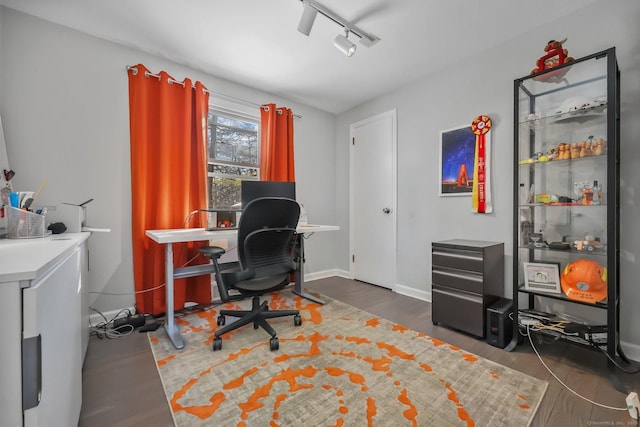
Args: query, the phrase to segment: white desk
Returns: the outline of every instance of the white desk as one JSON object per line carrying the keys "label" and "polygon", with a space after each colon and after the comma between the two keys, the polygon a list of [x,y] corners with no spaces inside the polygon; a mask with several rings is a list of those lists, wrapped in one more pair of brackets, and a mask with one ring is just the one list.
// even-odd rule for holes
{"label": "white desk", "polygon": [[[174,279],[213,273],[213,264],[208,264],[177,268],[173,264],[173,253],[172,244],[182,242],[217,240],[227,238],[235,239],[237,235],[237,230],[214,230],[210,231],[204,228],[195,228],[191,229],[177,229],[147,230],[146,235],[157,243],[166,245],[166,314],[165,329],[171,341],[178,350],[184,347],[184,342],[174,319]],[[302,225],[297,227],[298,239],[300,253],[297,262],[295,287],[293,292],[317,303],[324,304],[323,301],[305,292],[303,288],[304,278],[303,268],[304,252],[304,233],[310,233],[339,230],[339,226],[325,225]]]}

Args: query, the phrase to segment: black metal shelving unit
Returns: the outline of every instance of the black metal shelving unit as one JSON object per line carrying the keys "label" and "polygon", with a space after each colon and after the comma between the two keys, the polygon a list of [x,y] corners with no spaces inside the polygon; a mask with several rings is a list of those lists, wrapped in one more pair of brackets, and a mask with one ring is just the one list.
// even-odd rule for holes
{"label": "black metal shelving unit", "polygon": [[[619,110],[619,71],[614,47],[514,81],[514,149],[513,280],[514,336],[507,349],[512,350],[518,343],[518,309],[535,309],[605,327],[606,337],[597,344],[613,359],[624,356],[619,348],[619,192]],[[552,265],[558,265],[558,282],[549,276],[549,288],[570,280],[562,275],[568,265],[597,265],[606,270],[606,297],[602,298],[593,293],[597,280],[577,281],[593,299],[579,300],[568,296],[563,286],[558,289],[537,289],[524,279],[537,270],[536,263],[542,264],[541,270]],[[584,342],[562,332],[541,330],[540,332],[561,340],[593,347],[593,342]],[[609,361],[611,371],[615,369]]]}

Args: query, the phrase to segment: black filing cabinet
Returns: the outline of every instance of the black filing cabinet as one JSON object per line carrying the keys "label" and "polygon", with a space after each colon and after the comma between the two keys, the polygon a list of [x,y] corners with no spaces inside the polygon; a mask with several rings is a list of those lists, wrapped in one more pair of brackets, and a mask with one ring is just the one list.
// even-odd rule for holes
{"label": "black filing cabinet", "polygon": [[434,324],[440,323],[461,330],[479,337],[485,337],[486,309],[504,295],[504,243],[456,239],[432,243],[432,320]]}

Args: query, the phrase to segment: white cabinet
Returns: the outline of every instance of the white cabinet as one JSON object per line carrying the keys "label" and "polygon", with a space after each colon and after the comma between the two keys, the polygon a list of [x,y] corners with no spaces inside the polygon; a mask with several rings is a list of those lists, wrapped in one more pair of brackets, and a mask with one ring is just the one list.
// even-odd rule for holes
{"label": "white cabinet", "polygon": [[71,426],[77,424],[82,400],[82,365],[88,339],[88,312],[86,308],[87,249],[86,240],[90,233],[73,233],[39,239],[0,241],[0,320],[0,414],[0,426]]}

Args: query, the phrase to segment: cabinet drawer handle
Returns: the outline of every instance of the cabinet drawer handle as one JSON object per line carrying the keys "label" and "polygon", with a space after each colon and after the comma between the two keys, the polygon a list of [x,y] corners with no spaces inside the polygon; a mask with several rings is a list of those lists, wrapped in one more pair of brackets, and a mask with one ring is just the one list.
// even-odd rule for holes
{"label": "cabinet drawer handle", "polygon": [[433,292],[456,298],[466,300],[475,303],[482,304],[482,298],[460,293],[456,293],[445,290],[441,288],[435,288],[434,287]]}
{"label": "cabinet drawer handle", "polygon": [[482,261],[483,258],[481,256],[477,256],[458,254],[449,252],[445,252],[433,251],[432,254],[442,256],[454,258],[470,260],[477,261]]}
{"label": "cabinet drawer handle", "polygon": [[476,276],[470,275],[458,274],[445,271],[436,269],[434,268],[432,271],[439,274],[451,277],[457,278],[474,281],[480,283],[482,283],[482,278]]}
{"label": "cabinet drawer handle", "polygon": [[41,336],[39,333],[36,337],[23,338],[22,343],[22,351],[23,355],[22,366],[22,401],[24,410],[33,408],[39,405],[41,399],[42,387],[42,347]]}

